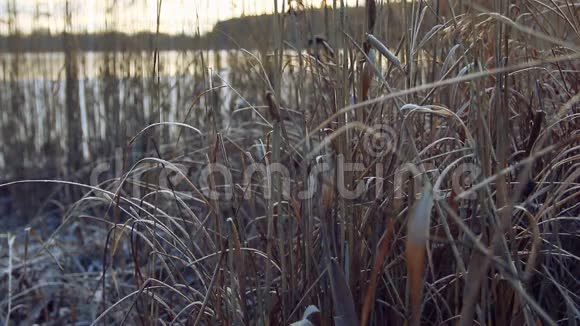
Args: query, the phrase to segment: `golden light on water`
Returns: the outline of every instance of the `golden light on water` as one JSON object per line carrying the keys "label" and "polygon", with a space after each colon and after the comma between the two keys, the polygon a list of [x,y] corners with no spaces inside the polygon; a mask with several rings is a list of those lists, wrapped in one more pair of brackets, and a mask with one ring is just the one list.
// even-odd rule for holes
{"label": "golden light on water", "polygon": [[[124,0],[0,0],[0,32],[7,33],[9,29],[8,25],[10,13],[16,12],[16,19],[12,26],[24,33],[29,33],[35,30],[48,30],[52,33],[61,32],[65,27],[66,7],[68,3],[71,14],[72,32],[97,32],[107,30],[117,30],[129,33],[140,31],[155,31],[157,23],[157,5],[161,2],[160,32],[173,34],[178,33],[194,34],[198,28],[203,33],[212,29],[216,22],[244,15],[253,15],[273,12],[275,0]],[[303,0],[304,5],[308,7],[320,7],[322,0]],[[364,0],[346,0],[346,4],[352,6],[359,4],[364,6]],[[281,9],[283,0],[278,0],[278,5]]]}

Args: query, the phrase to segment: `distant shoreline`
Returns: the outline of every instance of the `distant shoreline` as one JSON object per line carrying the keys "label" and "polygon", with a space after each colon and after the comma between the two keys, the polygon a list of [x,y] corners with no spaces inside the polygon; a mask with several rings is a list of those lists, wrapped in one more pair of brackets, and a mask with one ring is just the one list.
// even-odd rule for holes
{"label": "distant shoreline", "polygon": [[161,51],[176,50],[194,50],[207,49],[208,45],[206,36],[174,35],[147,33],[140,33],[132,35],[119,32],[107,32],[109,33],[89,34],[58,34],[36,33],[24,35],[0,35],[0,53],[59,53],[66,52],[67,47],[73,50],[82,52],[143,51],[152,51],[156,49]]}
{"label": "distant shoreline", "polygon": [[[272,30],[273,15],[266,15],[240,17],[218,22],[211,31],[201,35],[189,34],[157,34],[153,32],[141,32],[133,34],[129,34],[119,31],[112,31],[96,33],[77,33],[73,34],[59,33],[50,33],[46,31],[36,31],[29,34],[20,34],[12,35],[0,34],[0,53],[45,53],[64,52],[68,50],[84,52],[109,52],[152,51],[156,49],[160,51],[223,50],[244,48],[249,50],[271,48],[273,44]],[[286,15],[287,20],[283,33],[287,42],[293,45],[300,43],[306,45],[309,39],[316,35],[324,35],[332,16],[331,10],[311,9],[299,13]],[[349,33],[355,36],[361,36],[365,19],[364,8],[347,8],[346,15],[349,19]],[[403,34],[399,29],[390,27],[383,29],[388,31],[389,39],[397,39]],[[399,17],[391,17],[388,21],[390,26],[397,26]],[[300,26],[307,26],[298,30],[293,22],[300,22]],[[338,38],[336,46],[341,46],[342,39]]]}

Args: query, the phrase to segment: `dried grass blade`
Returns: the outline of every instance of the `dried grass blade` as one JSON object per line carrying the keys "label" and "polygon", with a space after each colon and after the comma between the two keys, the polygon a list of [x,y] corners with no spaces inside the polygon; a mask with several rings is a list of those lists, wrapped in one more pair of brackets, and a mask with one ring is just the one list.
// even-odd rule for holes
{"label": "dried grass blade", "polygon": [[330,263],[330,268],[329,272],[331,289],[335,312],[334,317],[335,325],[340,326],[354,326],[358,325],[358,318],[356,314],[354,301],[351,292],[340,267],[335,259],[332,259]]}
{"label": "dried grass blade", "polygon": [[13,267],[13,255],[14,257],[13,249],[15,240],[15,236],[8,233],[8,249],[9,247],[8,254],[8,283],[7,304],[6,325],[10,325],[10,316],[12,308],[12,287],[13,279],[12,281]]}
{"label": "dried grass blade", "polygon": [[230,226],[231,237],[233,241],[234,253],[236,265],[236,272],[238,280],[238,285],[240,305],[244,318],[248,317],[247,313],[246,300],[246,270],[245,263],[241,248],[242,247],[238,230],[234,221],[232,218],[228,218],[227,221]]}
{"label": "dried grass blade", "polygon": [[400,60],[396,57],[397,56],[393,53],[383,44],[374,36],[371,34],[367,34],[367,41],[385,57],[392,64],[396,67],[401,70],[403,70]]}
{"label": "dried grass blade", "polygon": [[481,282],[487,271],[487,268],[489,264],[489,259],[477,250],[473,250],[472,253],[467,272],[463,294],[463,304],[461,312],[461,317],[458,325],[465,326],[473,324],[473,317],[477,296],[480,290]]}
{"label": "dried grass blade", "polygon": [[445,26],[441,24],[437,24],[439,25],[436,25],[428,32],[427,33],[419,43],[419,44],[414,50],[414,54],[416,53],[424,47],[438,32],[442,30]]}
{"label": "dried grass blade", "polygon": [[406,253],[408,281],[410,292],[411,319],[410,326],[416,326],[420,325],[423,285],[423,277],[424,271],[426,246],[427,244],[431,210],[433,206],[433,198],[431,189],[428,185],[410,213],[408,223],[408,228],[406,248]]}
{"label": "dried grass blade", "polygon": [[378,277],[387,256],[390,251],[390,246],[392,242],[394,232],[395,218],[390,218],[387,226],[381,238],[377,247],[377,254],[375,258],[371,276],[371,279],[364,297],[364,301],[361,316],[361,325],[366,325],[374,302]]}

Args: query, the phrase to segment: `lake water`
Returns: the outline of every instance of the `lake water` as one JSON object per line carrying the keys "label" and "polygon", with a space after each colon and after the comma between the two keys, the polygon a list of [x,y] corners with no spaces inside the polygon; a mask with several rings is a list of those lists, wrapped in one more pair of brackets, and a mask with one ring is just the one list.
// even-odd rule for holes
{"label": "lake water", "polygon": [[[101,143],[105,141],[122,143],[128,137],[149,124],[154,108],[159,108],[162,121],[177,121],[184,116],[177,112],[190,106],[193,97],[208,88],[207,75],[218,76],[229,83],[228,60],[232,56],[227,52],[197,51],[191,52],[165,51],[158,54],[158,66],[153,66],[156,59],[152,53],[140,52],[119,52],[115,53],[93,52],[78,53],[73,57],[76,61],[73,78],[80,111],[79,123],[82,131],[82,153],[84,159],[94,158],[100,151]],[[0,55],[0,147],[0,169],[5,179],[12,169],[19,167],[42,166],[52,159],[50,151],[55,148],[66,149],[67,131],[70,127],[67,118],[67,90],[66,57],[64,53],[25,53],[17,54],[5,53]],[[125,134],[112,140],[110,133],[121,127]],[[16,151],[25,151],[31,155],[10,155]]]}
{"label": "lake water", "polygon": [[[102,75],[107,67],[112,70],[133,76],[140,75],[147,77],[153,76],[154,54],[150,52],[78,52],[75,56],[78,64],[79,78],[96,78]],[[0,53],[0,75],[6,81],[14,71],[13,64],[18,63],[18,73],[15,77],[21,80],[60,80],[64,77],[65,54],[61,52],[48,52],[44,53]],[[227,59],[230,53],[224,50],[219,52],[211,51],[159,51],[159,76],[175,76],[179,74],[195,74],[196,64],[201,62],[203,57],[204,65],[209,68],[218,69],[227,65]]]}
{"label": "lake water", "polygon": [[[232,109],[247,100],[251,104],[263,103],[263,95],[268,86],[263,68],[253,56],[239,51],[193,51],[187,52],[168,51],[159,53],[159,65],[154,67],[155,58],[153,53],[141,52],[82,52],[73,56],[75,64],[68,82],[73,86],[70,92],[78,103],[79,115],[71,122],[71,114],[67,110],[67,82],[66,57],[64,53],[40,53],[0,54],[0,147],[0,172],[7,180],[15,169],[33,169],[48,166],[62,166],[66,164],[66,154],[71,136],[80,138],[83,160],[90,161],[102,155],[108,155],[153,121],[185,122],[197,127],[203,125],[203,119],[196,109],[192,115],[186,115],[195,99],[206,90],[221,85],[226,86],[213,91],[212,97],[202,96],[195,104],[195,108],[205,108],[210,104],[217,113],[221,128],[228,125]],[[295,83],[292,73],[284,74],[284,96],[289,97],[293,94],[292,87]],[[166,128],[163,140],[168,143],[177,138],[178,128]],[[289,53],[287,57],[290,61],[296,54]]]}

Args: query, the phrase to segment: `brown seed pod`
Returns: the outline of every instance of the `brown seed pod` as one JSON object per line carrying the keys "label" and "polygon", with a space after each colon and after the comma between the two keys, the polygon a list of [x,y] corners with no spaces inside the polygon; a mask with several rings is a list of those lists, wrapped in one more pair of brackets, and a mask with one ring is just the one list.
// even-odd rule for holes
{"label": "brown seed pod", "polygon": [[374,28],[376,21],[376,4],[375,0],[367,0],[366,5],[367,13],[368,33],[372,34],[374,30]]}
{"label": "brown seed pod", "polygon": [[266,99],[269,107],[269,111],[272,118],[277,121],[280,121],[280,110],[277,102],[272,92],[268,91],[266,93]]}

